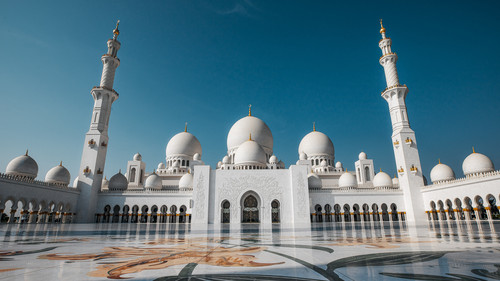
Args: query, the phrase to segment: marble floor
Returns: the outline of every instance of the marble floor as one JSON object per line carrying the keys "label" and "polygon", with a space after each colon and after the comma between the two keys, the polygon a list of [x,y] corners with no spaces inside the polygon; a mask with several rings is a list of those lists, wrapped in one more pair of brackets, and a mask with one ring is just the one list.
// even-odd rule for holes
{"label": "marble floor", "polygon": [[313,223],[311,227],[293,228],[278,224],[266,227],[254,224],[217,228],[183,224],[22,224],[0,225],[0,280],[96,280],[119,279],[144,280],[462,280],[500,280],[500,224],[469,222],[441,222],[421,227],[408,227],[397,222]]}

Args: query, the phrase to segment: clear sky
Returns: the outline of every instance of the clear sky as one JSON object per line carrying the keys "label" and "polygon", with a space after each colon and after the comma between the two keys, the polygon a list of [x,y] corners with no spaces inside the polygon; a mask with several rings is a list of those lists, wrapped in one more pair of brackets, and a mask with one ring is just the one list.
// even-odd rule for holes
{"label": "clear sky", "polygon": [[351,171],[360,151],[365,151],[374,161],[376,170],[382,169],[392,175],[396,170],[391,141],[392,131],[386,101],[379,95],[386,87],[383,69],[379,64],[379,19],[383,18],[387,33],[393,40],[393,50],[399,54],[398,67],[400,82],[408,85],[410,91],[406,100],[411,124],[416,133],[424,173],[427,177],[438,159],[452,167],[458,176],[462,176],[461,163],[472,149],[487,155],[500,167],[499,133],[500,115],[500,32],[499,1],[195,1],[0,1],[0,117],[2,128],[0,135],[0,171],[4,172],[8,162],[28,149],[39,165],[39,179],[61,160],[75,178],[78,172],[85,134],[89,127],[93,103],[89,90],[99,83],[102,67],[100,56],[106,52],[106,41],[110,38],[117,19],[121,20],[119,41],[123,44],[118,54],[121,64],[117,71],[114,89],[121,95],[113,106],[110,122],[107,162],[104,173],[108,178],[125,167],[136,151],[141,153],[150,172],[165,158],[165,147],[171,137],[184,129],[184,123],[189,122],[188,130],[200,140],[203,150],[202,160],[213,166],[226,154],[226,136],[233,123],[248,114],[248,104],[252,104],[253,115],[264,120],[273,132],[275,154],[289,166],[298,160],[298,145],[302,137],[311,131],[314,120],[317,130],[326,133],[335,144],[335,158]]}

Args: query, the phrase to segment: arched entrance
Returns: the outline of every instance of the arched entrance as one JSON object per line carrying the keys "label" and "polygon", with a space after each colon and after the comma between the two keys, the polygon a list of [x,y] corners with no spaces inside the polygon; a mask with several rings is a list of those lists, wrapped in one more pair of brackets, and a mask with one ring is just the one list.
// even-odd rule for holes
{"label": "arched entrance", "polygon": [[229,201],[225,200],[224,200],[221,207],[222,207],[221,216],[221,222],[224,223],[230,223],[230,205]]}
{"label": "arched entrance", "polygon": [[242,223],[259,223],[259,202],[254,194],[250,194],[243,198],[242,209]]}

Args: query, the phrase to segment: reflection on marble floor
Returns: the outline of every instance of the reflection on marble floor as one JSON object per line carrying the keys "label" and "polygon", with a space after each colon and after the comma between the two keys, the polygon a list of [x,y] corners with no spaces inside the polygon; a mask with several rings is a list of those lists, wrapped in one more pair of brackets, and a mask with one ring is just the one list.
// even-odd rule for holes
{"label": "reflection on marble floor", "polygon": [[316,223],[310,228],[290,228],[280,225],[266,227],[257,224],[243,225],[239,227],[198,229],[196,225],[182,224],[76,224],[0,225],[0,280],[96,280],[119,279],[146,280],[476,280],[500,280],[500,224],[465,222],[458,224],[454,222],[437,222],[425,227],[411,228],[395,223]]}

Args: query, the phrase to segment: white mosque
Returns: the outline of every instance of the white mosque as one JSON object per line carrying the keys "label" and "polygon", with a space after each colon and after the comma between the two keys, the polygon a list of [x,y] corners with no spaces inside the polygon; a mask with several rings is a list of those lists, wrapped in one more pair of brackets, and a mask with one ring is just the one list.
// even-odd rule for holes
{"label": "white mosque", "polygon": [[379,61],[385,72],[387,87],[380,95],[388,102],[393,131],[392,141],[398,174],[394,179],[382,171],[376,173],[373,161],[364,152],[360,152],[354,171],[347,171],[340,162],[335,162],[334,144],[327,135],[314,129],[303,137],[298,148],[298,162],[288,167],[273,153],[273,134],[264,121],[252,115],[250,107],[248,114],[235,122],[227,135],[227,151],[214,168],[202,161],[202,145],[187,128],[170,139],[166,148],[165,162],[159,163],[155,172],[146,173],[146,165],[140,154],[135,154],[127,164],[127,171],[120,171],[109,179],[103,178],[108,140],[108,124],[113,103],[119,96],[113,88],[115,72],[120,63],[117,54],[120,48],[118,23],[112,39],[107,41],[108,52],[102,56],[103,68],[100,86],[92,88],[91,94],[95,102],[89,130],[85,137],[80,168],[72,186],[70,172],[61,164],[51,169],[43,180],[36,180],[38,173],[37,162],[27,153],[12,160],[0,176],[0,211],[3,223],[190,223],[202,225],[214,225],[247,223],[303,225],[311,222],[406,221],[417,224],[432,220],[486,220],[491,222],[500,219],[497,203],[500,193],[500,174],[486,155],[474,152],[463,161],[463,178],[456,178],[454,171],[447,164],[439,163],[431,170],[431,183],[427,183],[422,173],[416,136],[409,123],[405,101],[408,90],[407,86],[400,84],[396,67],[397,55],[391,51],[392,42],[381,23],[379,48],[383,51]]}

